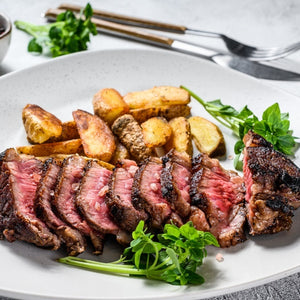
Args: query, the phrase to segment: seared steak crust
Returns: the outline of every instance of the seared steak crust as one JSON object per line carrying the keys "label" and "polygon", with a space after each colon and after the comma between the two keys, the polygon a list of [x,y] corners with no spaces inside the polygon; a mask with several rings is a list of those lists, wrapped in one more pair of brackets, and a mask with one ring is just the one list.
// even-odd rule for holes
{"label": "seared steak crust", "polygon": [[300,206],[300,169],[289,159],[283,154],[273,149],[272,146],[261,137],[250,131],[244,138],[245,145],[249,145],[244,149],[244,173],[246,189],[247,216],[250,227],[250,234],[276,233],[283,230],[287,230],[291,227],[292,221],[293,210]]}
{"label": "seared steak crust", "polygon": [[163,167],[161,175],[162,194],[165,199],[170,203],[172,210],[177,212],[181,217],[186,218],[190,213],[190,198],[189,194],[191,175],[191,162],[190,158],[182,153],[172,150],[162,158],[163,163]]}
{"label": "seared steak crust", "polygon": [[134,175],[138,168],[135,161],[129,160],[123,160],[117,164],[110,179],[109,184],[109,189],[106,195],[105,200],[109,208],[110,212],[113,217],[115,222],[123,229],[130,232],[134,231],[140,220],[147,220],[147,214],[142,210],[137,210],[133,205],[131,199],[131,193]]}
{"label": "seared steak crust", "polygon": [[141,210],[145,210],[149,215],[151,219],[150,221],[152,226],[156,228],[161,228],[164,224],[166,220],[170,217],[172,211],[167,201],[163,198],[160,181],[162,168],[162,163],[160,159],[155,157],[144,160],[135,174],[133,183],[132,192],[132,202],[135,208]]}
{"label": "seared steak crust", "polygon": [[[246,238],[244,230],[246,215],[244,205],[244,187],[242,179],[236,172],[224,170],[220,165],[218,160],[209,158],[206,154],[200,154],[192,160],[192,176],[190,192],[191,200],[192,205],[197,206],[201,211],[193,209],[190,219],[196,222],[195,227],[206,229],[209,225],[209,230],[218,240],[222,247],[228,247],[244,241]],[[202,212],[205,214],[206,219],[205,221]]]}
{"label": "seared steak crust", "polygon": [[0,226],[6,239],[11,242],[17,239],[29,242],[41,247],[56,249],[60,248],[60,242],[56,235],[52,234],[46,226],[36,215],[34,211],[34,200],[36,191],[42,172],[42,162],[31,156],[22,155],[18,155],[14,149],[7,149],[2,162],[1,178],[0,183],[1,189],[0,196],[1,218],[1,222]]}
{"label": "seared steak crust", "polygon": [[52,203],[54,197],[54,193],[57,182],[60,169],[60,163],[56,161],[52,158],[46,160],[43,166],[43,173],[37,189],[35,201],[35,210],[38,217],[45,222],[47,226],[55,232],[60,239],[66,246],[68,254],[73,256],[82,253],[85,249],[85,240],[82,235],[78,230],[72,228],[60,219],[57,216],[53,210]]}
{"label": "seared steak crust", "polygon": [[103,247],[103,242],[104,236],[102,233],[94,231],[82,217],[79,213],[76,206],[75,201],[76,194],[83,176],[87,162],[84,158],[76,155],[64,159],[59,177],[58,183],[55,190],[55,196],[53,200],[53,203],[61,219],[74,228],[80,231],[84,235],[90,237],[93,244],[95,250],[94,253],[98,254],[102,253]]}

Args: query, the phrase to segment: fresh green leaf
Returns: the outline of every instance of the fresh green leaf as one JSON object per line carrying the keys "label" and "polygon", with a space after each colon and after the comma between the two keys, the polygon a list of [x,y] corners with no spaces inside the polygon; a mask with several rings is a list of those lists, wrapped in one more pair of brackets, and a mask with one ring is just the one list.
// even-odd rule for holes
{"label": "fresh green leaf", "polygon": [[246,105],[239,112],[234,108],[228,105],[225,105],[219,100],[210,101],[206,102],[197,95],[182,85],[182,88],[189,92],[191,96],[197,100],[204,108],[209,113],[218,121],[223,125],[232,130],[239,138],[239,139],[234,146],[234,151],[236,155],[234,161],[234,165],[237,170],[242,170],[243,164],[241,154],[244,148],[243,141],[243,137],[251,130],[260,135],[273,145],[274,149],[288,155],[293,155],[295,150],[296,140],[297,138],[292,135],[294,133],[290,130],[289,113],[281,113],[278,102],[266,108],[262,115],[261,121]]}
{"label": "fresh green leaf", "polygon": [[92,23],[91,19],[93,12],[91,5],[88,3],[84,9],[84,14],[80,18],[76,18],[75,14],[68,10],[58,15],[55,23],[40,26],[21,21],[16,21],[15,24],[17,28],[26,32],[34,37],[36,39],[30,41],[28,47],[28,52],[44,53],[50,52],[53,58],[55,57],[81,51],[86,50],[90,41],[90,35],[97,35],[96,25]]}
{"label": "fresh green leaf", "polygon": [[192,222],[188,222],[179,228],[173,224],[166,224],[162,233],[156,236],[147,232],[144,226],[144,222],[140,221],[132,235],[133,239],[129,246],[124,251],[121,257],[118,261],[110,263],[103,263],[71,257],[59,259],[59,262],[83,268],[120,274],[127,274],[137,276],[144,276],[150,279],[161,280],[175,285],[196,284],[203,284],[204,278],[197,273],[198,267],[202,265],[203,259],[206,255],[205,245],[209,245],[220,246],[214,236],[209,233],[197,230],[193,227]]}

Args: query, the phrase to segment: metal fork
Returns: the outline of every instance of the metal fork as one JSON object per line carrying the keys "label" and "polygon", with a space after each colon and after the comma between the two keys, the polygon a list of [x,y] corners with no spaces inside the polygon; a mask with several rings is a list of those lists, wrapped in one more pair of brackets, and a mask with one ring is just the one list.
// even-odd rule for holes
{"label": "metal fork", "polygon": [[260,48],[252,46],[242,43],[227,36],[223,34],[207,31],[203,31],[196,29],[192,29],[188,28],[184,31],[186,33],[203,36],[222,39],[226,46],[229,51],[239,56],[241,56],[254,61],[272,60],[284,57],[295,52],[300,49],[300,42],[294,43],[284,47],[278,47]]}
{"label": "metal fork", "polygon": [[[123,24],[152,29],[165,31],[182,34],[190,34],[194,35],[222,39],[227,48],[230,52],[253,61],[263,61],[272,60],[284,57],[300,49],[300,42],[289,45],[285,47],[281,47],[259,48],[242,43],[223,34],[219,33],[189,28],[185,26],[165,23],[156,21],[143,19],[109,12],[96,9],[93,9],[94,16],[109,21],[111,21]],[[79,12],[83,7],[77,5],[65,3],[60,5],[59,8]]]}

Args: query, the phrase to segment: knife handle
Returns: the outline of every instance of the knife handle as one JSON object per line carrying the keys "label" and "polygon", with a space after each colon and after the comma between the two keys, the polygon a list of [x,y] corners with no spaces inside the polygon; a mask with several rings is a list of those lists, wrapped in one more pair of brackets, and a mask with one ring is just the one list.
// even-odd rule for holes
{"label": "knife handle", "polygon": [[[102,19],[114,22],[142,27],[161,30],[178,33],[184,34],[187,29],[185,26],[172,24],[145,19],[134,17],[118,14],[97,9],[93,9],[93,15]],[[70,10],[76,12],[78,12],[85,7],[77,5],[67,3],[63,3],[57,8],[61,9]]]}
{"label": "knife handle", "polygon": [[[146,31],[140,30],[135,29],[129,26],[119,24],[99,19],[93,17],[91,20],[96,26],[97,28],[102,29],[103,29],[127,35],[137,39],[141,39],[149,41],[149,42],[158,44],[163,46],[170,47],[174,41],[173,39],[166,37],[153,34]],[[56,18],[60,13],[65,12],[65,9],[48,9],[45,14],[45,17],[52,19],[57,19]]]}

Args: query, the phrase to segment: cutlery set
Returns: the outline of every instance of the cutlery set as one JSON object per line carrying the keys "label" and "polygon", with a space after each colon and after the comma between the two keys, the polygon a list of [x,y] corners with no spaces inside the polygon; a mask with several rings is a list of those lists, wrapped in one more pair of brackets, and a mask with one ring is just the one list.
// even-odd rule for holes
{"label": "cutlery set", "polygon": [[[224,34],[189,28],[185,26],[165,23],[152,20],[143,19],[109,12],[96,9],[93,9],[93,16],[92,21],[96,26],[98,31],[131,39],[145,43],[175,51],[184,53],[207,59],[219,65],[239,71],[258,78],[277,80],[300,80],[300,74],[283,68],[273,66],[269,63],[267,65],[262,62],[270,61],[284,57],[300,49],[300,42],[285,47],[263,48],[258,48],[244,44],[229,37]],[[224,43],[228,52],[217,51],[194,43],[187,42],[151,32],[144,29],[175,33],[182,35],[195,35],[221,39]],[[78,13],[84,8],[80,6],[71,4],[61,4],[58,8],[52,9],[48,9],[44,15],[50,21],[55,19],[62,12],[69,10]]]}

